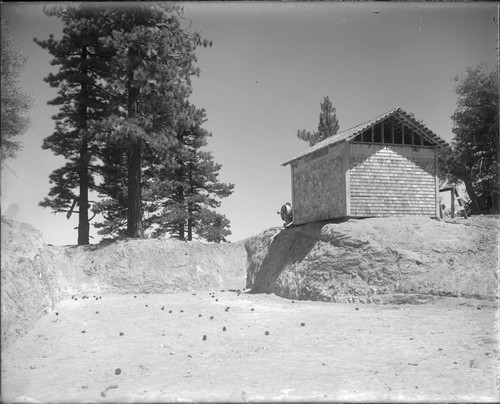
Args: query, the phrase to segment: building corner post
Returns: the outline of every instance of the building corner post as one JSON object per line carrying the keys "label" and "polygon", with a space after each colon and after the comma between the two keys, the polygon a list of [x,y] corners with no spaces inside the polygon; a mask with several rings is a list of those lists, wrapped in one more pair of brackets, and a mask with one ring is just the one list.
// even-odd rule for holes
{"label": "building corner post", "polygon": [[439,182],[439,147],[435,145],[435,199],[435,216],[436,218],[440,218],[440,203]]}

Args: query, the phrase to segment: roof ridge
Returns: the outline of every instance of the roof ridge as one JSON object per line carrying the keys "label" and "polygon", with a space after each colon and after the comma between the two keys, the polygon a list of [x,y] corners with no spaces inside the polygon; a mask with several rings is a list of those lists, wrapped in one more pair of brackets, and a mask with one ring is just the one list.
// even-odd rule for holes
{"label": "roof ridge", "polygon": [[[340,134],[349,131],[358,127],[377,120],[383,116],[387,115],[392,114],[400,110],[404,111],[401,106],[394,108],[374,118],[368,120],[364,122],[354,126],[339,133]],[[332,136],[332,137],[337,135],[338,134]]]}

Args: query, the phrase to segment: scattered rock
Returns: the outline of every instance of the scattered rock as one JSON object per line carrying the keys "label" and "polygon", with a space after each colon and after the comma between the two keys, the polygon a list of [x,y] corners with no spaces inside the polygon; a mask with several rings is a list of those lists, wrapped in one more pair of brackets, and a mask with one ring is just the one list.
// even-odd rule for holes
{"label": "scattered rock", "polygon": [[198,317],[202,317],[202,314],[199,314]]}
{"label": "scattered rock", "polygon": [[120,331],[119,336],[123,336],[124,334],[125,333],[121,332]]}
{"label": "scattered rock", "polygon": [[265,331],[265,335],[269,335],[269,331]]}
{"label": "scattered rock", "polygon": [[169,310],[169,313],[172,313],[172,310]]}
{"label": "scattered rock", "polygon": [[252,308],[251,311],[254,311],[256,309]]}
{"label": "scattered rock", "polygon": [[302,322],[301,325],[303,328],[305,325],[305,323]]}
{"label": "scattered rock", "polygon": [[59,314],[60,313],[56,312],[55,315],[58,316]]}
{"label": "scattered rock", "polygon": [[164,307],[162,307],[161,310],[164,310]]}
{"label": "scattered rock", "polygon": [[207,340],[207,336],[205,335],[204,334],[202,340],[205,341]]}
{"label": "scattered rock", "polygon": [[185,312],[183,311],[185,310],[180,310],[181,313]]}
{"label": "scattered rock", "polygon": [[81,333],[86,333],[86,331],[84,330],[82,330]]}
{"label": "scattered rock", "polygon": [[222,331],[226,331],[226,327],[224,326],[222,330]]}
{"label": "scattered rock", "polygon": [[148,304],[145,304],[145,307],[148,307]]}
{"label": "scattered rock", "polygon": [[210,319],[213,320],[214,318],[214,316],[210,316]]}
{"label": "scattered rock", "polygon": [[96,314],[99,314],[99,311],[96,311]]}
{"label": "scattered rock", "polygon": [[120,375],[121,373],[121,369],[120,368],[116,368],[115,371],[115,375]]}

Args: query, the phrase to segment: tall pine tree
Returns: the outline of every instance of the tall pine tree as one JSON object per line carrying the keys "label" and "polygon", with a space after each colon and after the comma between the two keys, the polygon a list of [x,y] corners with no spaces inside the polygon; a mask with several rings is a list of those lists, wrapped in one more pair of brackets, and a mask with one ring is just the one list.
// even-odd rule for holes
{"label": "tall pine tree", "polygon": [[297,132],[297,136],[298,138],[308,142],[310,146],[312,146],[321,141],[336,134],[339,129],[339,122],[336,116],[336,109],[335,109],[327,96],[320,105],[321,111],[319,118],[318,131],[316,132],[311,132],[304,129]]}
{"label": "tall pine tree", "polygon": [[62,38],[57,41],[52,35],[46,40],[39,40],[35,38],[35,42],[50,53],[53,57],[51,64],[59,67],[58,73],[47,75],[45,80],[53,87],[59,89],[57,97],[48,103],[60,107],[60,112],[53,117],[56,123],[56,131],[44,140],[42,148],[52,150],[55,154],[63,156],[70,161],[50,175],[50,181],[53,185],[48,196],[39,205],[52,208],[54,213],[65,212],[69,218],[78,204],[78,245],[89,244],[89,191],[95,187],[94,175],[90,172],[91,166],[96,160],[95,154],[100,147],[94,134],[89,130],[90,122],[102,119],[110,110],[110,104],[107,98],[97,87],[97,83],[106,79],[109,74],[110,51],[99,41],[100,37],[111,34],[106,13],[102,13],[100,9],[93,6],[54,7],[44,9],[47,15],[61,18],[65,25]]}
{"label": "tall pine tree", "polygon": [[[88,5],[50,8],[47,13],[62,19],[65,24],[63,38],[57,42],[52,36],[46,41],[35,41],[55,56],[52,64],[60,66],[59,73],[48,75],[47,80],[51,86],[59,88],[59,95],[51,104],[60,106],[60,113],[55,116],[56,132],[45,140],[44,146],[65,157],[69,162],[51,175],[51,181],[55,184],[42,204],[59,212],[72,213],[76,202],[79,206],[79,244],[88,244],[88,190],[94,189],[117,198],[108,202],[112,205],[121,202],[124,184],[126,188],[127,237],[143,237],[142,220],[141,179],[142,151],[145,146],[154,152],[162,152],[172,144],[179,106],[191,92],[190,76],[198,74],[194,49],[199,45],[211,45],[197,34],[182,29],[180,22],[182,10],[174,4],[138,4],[115,6]],[[118,191],[114,185],[123,178],[109,179],[121,166],[124,151],[126,158],[125,164],[127,179]],[[101,174],[101,182],[95,180],[93,174]]]}
{"label": "tall pine tree", "polygon": [[127,156],[127,237],[144,237],[141,181],[143,158],[143,151],[146,144],[155,153],[161,153],[174,143],[176,124],[180,107],[191,91],[191,76],[196,75],[200,72],[194,65],[196,61],[194,51],[197,46],[206,44],[198,34],[182,29],[179,17],[182,10],[178,6],[166,3],[158,4],[135,3],[131,5],[113,9],[112,24],[114,29],[112,36],[105,38],[104,43],[115,50],[111,63],[113,70],[109,78],[104,84],[107,91],[115,95],[118,109],[96,127],[105,141],[119,142],[126,148]]}

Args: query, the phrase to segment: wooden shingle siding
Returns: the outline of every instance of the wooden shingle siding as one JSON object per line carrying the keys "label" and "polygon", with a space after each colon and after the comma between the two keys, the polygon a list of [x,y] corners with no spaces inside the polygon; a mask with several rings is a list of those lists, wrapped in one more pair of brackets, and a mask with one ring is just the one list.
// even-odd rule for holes
{"label": "wooden shingle siding", "polygon": [[292,164],[293,213],[294,217],[294,224],[301,224],[309,222],[329,219],[335,217],[341,217],[346,215],[345,183],[345,172],[347,168],[343,160],[348,158],[346,143],[333,148],[327,148],[322,152],[308,158],[298,160]]}
{"label": "wooden shingle siding", "polygon": [[350,216],[356,217],[373,216],[416,215],[434,216],[436,211],[435,186],[435,149],[430,147],[397,146],[393,145],[350,143],[349,175],[350,179]]}

